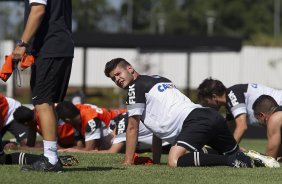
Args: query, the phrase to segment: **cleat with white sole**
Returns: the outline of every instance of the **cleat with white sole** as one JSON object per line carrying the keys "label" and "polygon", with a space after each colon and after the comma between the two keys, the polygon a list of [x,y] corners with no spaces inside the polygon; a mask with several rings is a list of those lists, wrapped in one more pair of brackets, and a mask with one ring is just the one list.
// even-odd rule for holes
{"label": "cleat with white sole", "polygon": [[262,164],[266,167],[271,168],[279,168],[280,166],[279,162],[275,160],[276,159],[270,156],[266,156],[261,154],[260,153],[253,150],[249,150],[248,152],[245,152],[245,154],[255,160],[260,160]]}

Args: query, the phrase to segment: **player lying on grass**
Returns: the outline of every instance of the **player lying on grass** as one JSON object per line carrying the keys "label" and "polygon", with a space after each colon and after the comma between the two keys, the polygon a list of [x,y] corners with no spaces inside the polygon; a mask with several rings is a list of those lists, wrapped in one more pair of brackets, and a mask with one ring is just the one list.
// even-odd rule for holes
{"label": "player lying on grass", "polygon": [[267,145],[265,155],[280,159],[281,161],[282,151],[281,139],[282,133],[282,106],[279,106],[275,99],[268,95],[262,95],[253,103],[253,108],[255,116],[259,121],[263,127],[267,128]]}
{"label": "player lying on grass", "polygon": [[226,119],[229,121],[235,120],[235,129],[233,133],[235,140],[239,143],[241,139],[248,127],[248,124],[257,125],[258,121],[255,117],[253,111],[252,106],[254,102],[259,96],[264,94],[272,96],[278,103],[278,104],[282,105],[282,90],[279,90],[267,87],[260,84],[248,83],[250,84],[239,84],[226,88],[222,82],[211,78],[207,78],[199,85],[198,90],[198,96],[199,100],[203,101],[207,106],[212,107],[218,110],[222,106],[226,108]]}
{"label": "player lying on grass", "polygon": [[[216,111],[211,108],[204,108],[199,105],[194,103],[177,89],[171,81],[161,76],[155,76],[139,75],[129,63],[122,58],[116,58],[106,63],[104,72],[106,76],[110,78],[118,87],[127,90],[127,107],[129,115],[128,126],[126,132],[126,146],[125,157],[122,164],[127,165],[131,165],[136,148],[138,136],[140,119],[144,124],[153,134],[153,160],[156,164],[160,163],[162,145],[162,141],[166,141],[172,144],[168,157],[168,166],[173,167],[202,166],[219,166],[244,167],[254,167],[254,160],[240,151],[237,143],[227,126],[226,120]],[[209,145],[220,154],[204,154],[198,151],[205,145]]]}
{"label": "player lying on grass", "polygon": [[75,147],[75,151],[85,151],[107,149],[112,145],[106,143],[110,143],[111,135],[108,134],[107,127],[109,124],[111,119],[115,118],[119,114],[127,110],[126,109],[114,110],[109,110],[105,108],[98,108],[97,106],[88,104],[78,104],[74,105],[71,101],[65,101],[60,103],[56,106],[56,110],[58,117],[75,128],[83,137],[84,143],[83,147]]}
{"label": "player lying on grass", "polygon": [[[128,126],[128,113],[122,113],[110,121],[110,123],[108,129],[109,137],[112,139],[108,139],[101,142],[103,142],[107,145],[111,145],[109,149],[105,150],[101,150],[83,151],[72,148],[65,149],[59,151],[66,152],[75,152],[96,153],[124,153],[125,144],[126,140],[126,130]],[[138,138],[137,151],[138,152],[150,151],[152,146],[152,139],[153,135],[144,125],[140,123],[139,126]],[[165,142],[162,143],[163,149],[164,150],[168,150],[170,147],[169,143]]]}
{"label": "player lying on grass", "polygon": [[[19,106],[15,111],[13,115],[14,115],[14,119],[21,124],[25,125],[25,126],[29,127],[29,136],[33,141],[34,139],[33,144],[28,147],[24,148],[27,149],[42,149],[43,145],[42,141],[35,141],[37,136],[37,133],[41,135],[42,135],[42,129],[41,131],[40,121],[37,113],[29,108],[24,106]],[[72,126],[63,122],[59,120],[57,123],[58,141],[58,147],[60,148],[64,148],[76,146],[82,146],[82,136],[80,136],[79,132],[75,130]]]}
{"label": "player lying on grass", "polygon": [[21,103],[11,98],[6,97],[0,93],[0,132],[2,136],[0,138],[2,139],[2,137],[8,131],[15,136],[17,143],[22,147],[28,146],[33,144],[34,139],[33,141],[28,135],[29,131],[28,127],[26,127],[16,121],[13,116],[13,112],[19,107],[21,106]]}

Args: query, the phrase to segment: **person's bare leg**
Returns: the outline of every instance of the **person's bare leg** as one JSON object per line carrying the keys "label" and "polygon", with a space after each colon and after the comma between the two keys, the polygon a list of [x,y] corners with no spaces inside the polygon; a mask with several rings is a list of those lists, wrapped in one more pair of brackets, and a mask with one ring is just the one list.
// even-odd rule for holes
{"label": "person's bare leg", "polygon": [[175,145],[173,146],[172,146],[169,152],[168,159],[168,165],[171,167],[177,167],[177,162],[179,158],[180,157],[185,154],[189,152],[184,148],[180,146]]}
{"label": "person's bare leg", "polygon": [[53,103],[47,104],[49,103],[42,103],[44,104],[36,105],[35,108],[38,113],[40,121],[40,125],[42,129],[43,142],[44,148],[44,156],[48,158],[50,163],[52,164],[56,164],[58,160],[57,145],[57,130],[56,115],[54,109],[54,105]]}

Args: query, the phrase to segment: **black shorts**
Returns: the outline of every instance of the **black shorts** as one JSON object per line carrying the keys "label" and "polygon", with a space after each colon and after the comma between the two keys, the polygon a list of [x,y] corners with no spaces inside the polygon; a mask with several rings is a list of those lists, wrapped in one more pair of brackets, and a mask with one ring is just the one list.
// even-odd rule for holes
{"label": "black shorts", "polygon": [[182,129],[176,140],[175,144],[179,145],[190,151],[199,151],[204,145],[208,145],[221,154],[231,154],[238,151],[239,147],[236,141],[227,126],[226,120],[215,110],[211,108],[197,108],[192,111],[185,120],[183,124]]}
{"label": "black shorts", "polygon": [[31,78],[30,84],[32,92],[32,101],[33,105],[43,104],[41,103],[59,102],[63,101],[66,94],[70,77],[72,65],[72,57],[68,57],[64,58],[65,57],[51,58],[43,58],[39,56],[36,59],[34,65],[32,65],[32,69]]}
{"label": "black shorts", "polygon": [[7,131],[8,131],[15,136],[16,139],[19,144],[21,141],[22,140],[28,138],[29,131],[28,127],[15,121],[16,120],[11,120],[13,121],[9,123],[9,124],[5,126],[1,129],[1,133],[0,133],[3,137],[4,135]]}

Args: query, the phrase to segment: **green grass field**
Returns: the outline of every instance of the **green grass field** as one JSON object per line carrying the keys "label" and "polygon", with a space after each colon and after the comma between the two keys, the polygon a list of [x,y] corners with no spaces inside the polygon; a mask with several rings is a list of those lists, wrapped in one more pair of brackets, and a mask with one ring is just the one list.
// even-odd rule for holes
{"label": "green grass field", "polygon": [[[65,167],[65,171],[62,173],[46,173],[30,172],[26,173],[20,171],[20,166],[15,165],[11,166],[4,165],[0,167],[0,184],[17,184],[30,183],[28,184],[49,183],[55,184],[60,183],[68,184],[87,183],[98,184],[111,183],[115,184],[140,183],[192,183],[203,183],[207,184],[211,183],[222,184],[232,183],[243,184],[256,184],[260,183],[264,184],[273,183],[282,183],[282,168],[275,169],[265,168],[242,168],[220,167],[174,168],[170,168],[166,166],[166,161],[167,155],[162,156],[162,165],[140,166],[129,166],[125,167],[120,165],[120,162],[123,158],[123,154],[72,154],[78,157],[80,164],[74,167]],[[249,140],[247,139],[242,141],[241,146],[246,148],[264,152],[266,141],[264,140]],[[152,155],[149,153],[144,153],[148,156]],[[38,151],[34,153],[40,154]]]}

